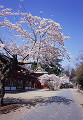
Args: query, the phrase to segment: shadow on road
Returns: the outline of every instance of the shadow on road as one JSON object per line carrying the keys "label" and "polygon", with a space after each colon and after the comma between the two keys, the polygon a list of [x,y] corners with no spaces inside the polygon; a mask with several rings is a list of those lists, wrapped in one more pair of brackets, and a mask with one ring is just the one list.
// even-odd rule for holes
{"label": "shadow on road", "polygon": [[39,96],[33,99],[28,99],[14,98],[11,97],[10,99],[10,97],[4,98],[4,105],[16,104],[20,104],[22,106],[26,106],[28,108],[32,107],[31,106],[35,107],[37,104],[41,104],[47,101],[48,98],[42,98]]}
{"label": "shadow on road", "polygon": [[27,106],[29,109],[32,105],[34,107],[38,104],[46,103],[45,104],[45,105],[48,104],[55,103],[53,102],[60,104],[61,103],[67,105],[68,105],[74,102],[75,101],[62,96],[58,96],[48,97],[50,98],[46,97],[48,98],[44,97],[38,96],[33,99],[28,99],[14,98],[11,97],[10,99],[10,97],[4,98],[4,103],[5,105],[14,104],[20,104],[22,106]]}
{"label": "shadow on road", "polygon": [[11,97],[10,99],[10,97],[4,98],[4,106],[6,106],[7,107],[8,105],[8,108],[5,109],[8,109],[9,107],[9,105],[14,106],[15,104],[20,106],[19,107],[27,106],[26,107],[27,109],[31,109],[29,108],[34,107],[39,104],[40,105],[42,105],[47,106],[48,104],[55,103],[60,104],[61,103],[67,105],[68,105],[74,102],[75,101],[62,96],[58,96],[48,97],[44,97],[38,96],[33,99],[28,99],[14,98]]}
{"label": "shadow on road", "polygon": [[50,104],[55,102],[56,103],[60,104],[61,103],[67,105],[68,105],[74,102],[75,101],[62,96],[54,96],[50,98],[45,104]]}
{"label": "shadow on road", "polygon": [[36,105],[41,104],[47,101],[48,98],[42,98],[39,96],[33,99],[26,99],[16,98],[10,97],[12,98],[8,97],[3,99],[3,105],[0,109],[0,114],[3,114],[11,112],[10,111],[18,109],[20,107],[24,107],[24,106],[28,109],[32,108],[30,107],[35,107]]}

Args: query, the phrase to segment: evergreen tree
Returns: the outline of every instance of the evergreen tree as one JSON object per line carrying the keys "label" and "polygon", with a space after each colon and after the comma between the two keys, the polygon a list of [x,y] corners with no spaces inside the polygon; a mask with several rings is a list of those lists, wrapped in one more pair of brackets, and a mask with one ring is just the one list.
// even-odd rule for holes
{"label": "evergreen tree", "polygon": [[31,69],[34,70],[37,68],[37,62],[33,62],[31,65]]}
{"label": "evergreen tree", "polygon": [[63,60],[61,59],[56,59],[56,63],[55,61],[56,64],[55,65],[52,63],[48,65],[44,64],[41,64],[42,68],[45,69],[46,72],[47,70],[48,74],[54,74],[58,75],[62,73],[63,69],[61,64],[59,63]]}

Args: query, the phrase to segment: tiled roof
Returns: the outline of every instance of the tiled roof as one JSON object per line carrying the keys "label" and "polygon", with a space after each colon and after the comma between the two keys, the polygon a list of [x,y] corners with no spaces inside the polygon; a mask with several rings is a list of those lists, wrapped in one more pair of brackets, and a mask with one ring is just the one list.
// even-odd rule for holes
{"label": "tiled roof", "polygon": [[49,73],[47,72],[42,68],[40,66],[33,72],[36,73]]}

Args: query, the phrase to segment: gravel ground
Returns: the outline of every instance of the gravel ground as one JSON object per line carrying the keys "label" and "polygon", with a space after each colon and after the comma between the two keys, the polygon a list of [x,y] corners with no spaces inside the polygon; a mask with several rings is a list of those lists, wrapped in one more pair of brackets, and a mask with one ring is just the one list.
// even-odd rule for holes
{"label": "gravel ground", "polygon": [[81,108],[83,108],[83,93],[81,92],[76,89],[71,89],[73,94],[74,94],[75,97],[77,101]]}
{"label": "gravel ground", "polygon": [[[47,100],[49,100],[47,99],[53,96],[55,96],[61,91],[63,90],[55,91],[49,91],[45,89],[43,89],[41,90],[30,91],[19,93],[6,93],[4,97],[4,102],[7,103],[7,102],[13,104],[17,104],[21,106],[17,109],[14,109],[9,112],[10,113],[0,114],[0,120],[12,120],[10,119],[15,120],[20,120],[18,119],[25,115],[30,111],[34,109],[34,108],[39,106],[41,104]],[[76,90],[78,89],[71,89],[77,101],[82,108],[83,106],[83,95]]]}

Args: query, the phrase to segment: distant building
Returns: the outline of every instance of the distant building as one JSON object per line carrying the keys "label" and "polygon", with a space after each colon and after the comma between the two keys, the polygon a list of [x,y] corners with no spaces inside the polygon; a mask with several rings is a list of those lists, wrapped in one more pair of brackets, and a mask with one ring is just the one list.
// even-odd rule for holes
{"label": "distant building", "polygon": [[[38,78],[39,77],[44,74],[48,74],[48,72],[47,72],[40,66],[38,66],[34,72],[33,75]],[[41,84],[40,87],[41,88],[48,88],[44,86],[44,83],[39,83]],[[37,78],[37,80],[38,80],[38,79]]]}

